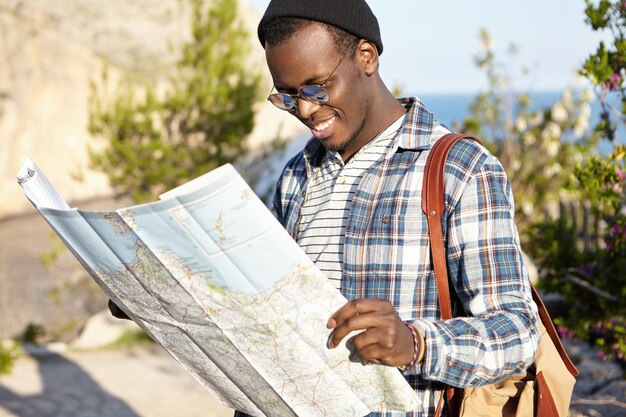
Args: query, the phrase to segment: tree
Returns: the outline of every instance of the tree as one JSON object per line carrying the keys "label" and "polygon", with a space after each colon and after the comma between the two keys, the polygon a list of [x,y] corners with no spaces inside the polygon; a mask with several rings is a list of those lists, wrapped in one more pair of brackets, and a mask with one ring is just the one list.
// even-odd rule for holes
{"label": "tree", "polygon": [[[469,114],[460,126],[454,126],[458,131],[476,134],[500,160],[510,180],[516,203],[516,221],[524,247],[528,250],[527,233],[530,225],[545,217],[544,209],[548,204],[557,202],[563,198],[575,197],[575,190],[570,186],[575,166],[589,154],[593,144],[586,134],[591,112],[589,102],[593,96],[591,92],[578,92],[571,89],[564,90],[561,100],[547,107],[534,107],[530,93],[516,91],[508,69],[496,59],[493,49],[493,42],[488,32],[484,29],[479,32],[483,50],[475,58],[476,64],[487,76],[487,88],[472,101]],[[512,44],[509,49],[512,56],[516,54],[517,48]],[[529,71],[522,69],[522,76]]]}
{"label": "tree", "polygon": [[92,164],[107,173],[112,184],[117,190],[130,193],[136,201],[144,201],[223,164],[233,162],[250,148],[244,139],[253,129],[255,104],[258,100],[261,76],[248,69],[249,36],[237,18],[237,0],[212,0],[209,8],[204,0],[188,0],[191,10],[191,41],[184,45],[175,71],[171,76],[167,87],[162,91],[153,82],[142,86],[127,79],[111,99],[93,84],[89,127],[90,133],[107,139],[108,144],[105,151],[92,151]]}

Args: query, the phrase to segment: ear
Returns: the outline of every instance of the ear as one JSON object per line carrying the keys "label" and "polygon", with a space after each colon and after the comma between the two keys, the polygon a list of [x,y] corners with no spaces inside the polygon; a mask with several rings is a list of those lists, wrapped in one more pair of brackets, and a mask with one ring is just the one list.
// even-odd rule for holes
{"label": "ear", "polygon": [[376,46],[369,41],[362,39],[359,43],[356,49],[356,59],[359,63],[368,77],[377,72],[379,64],[378,57],[378,52]]}

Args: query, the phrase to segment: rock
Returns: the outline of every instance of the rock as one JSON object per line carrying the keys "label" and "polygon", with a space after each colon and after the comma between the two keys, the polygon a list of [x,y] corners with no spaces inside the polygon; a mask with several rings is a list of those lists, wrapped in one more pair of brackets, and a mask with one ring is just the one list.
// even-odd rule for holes
{"label": "rock", "polygon": [[108,310],[104,310],[90,318],[87,322],[83,330],[77,339],[70,344],[71,348],[76,349],[95,349],[104,347],[118,340],[125,332],[142,330],[133,321],[127,320],[122,320],[114,318]]}
{"label": "rock", "polygon": [[611,360],[602,360],[595,348],[582,341],[567,341],[565,345],[568,352],[574,352],[577,360],[576,366],[580,373],[575,386],[570,411],[570,416],[578,416],[593,417],[597,416],[608,417],[626,416],[626,383],[623,370],[618,362]]}

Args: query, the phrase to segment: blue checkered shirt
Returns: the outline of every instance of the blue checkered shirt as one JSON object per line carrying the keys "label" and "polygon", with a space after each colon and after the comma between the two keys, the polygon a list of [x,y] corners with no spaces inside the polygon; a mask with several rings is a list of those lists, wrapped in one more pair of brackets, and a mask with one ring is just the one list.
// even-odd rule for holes
{"label": "blue checkered shirt", "polygon": [[[421,192],[424,168],[429,149],[440,136],[432,131],[436,123],[433,116],[416,97],[399,100],[408,110],[406,121],[400,133],[377,162],[363,176],[354,195],[345,232],[341,290],[347,299],[368,298],[388,299],[394,306],[403,320],[412,321],[424,334],[427,346],[423,362],[403,373],[422,401],[422,407],[409,413],[388,412],[370,414],[374,416],[433,416],[444,383],[459,387],[486,385],[525,370],[533,361],[539,338],[537,310],[531,296],[528,274],[523,260],[513,216],[513,196],[504,171],[497,159],[483,147],[470,140],[461,141],[451,150],[445,172],[445,194],[446,212],[442,220],[451,285],[459,300],[455,304],[455,319],[440,321],[436,282],[431,261],[426,218],[421,208]],[[287,164],[278,183],[273,208],[276,216],[295,240],[298,235],[301,208],[306,197],[307,181],[326,150],[314,139]]]}

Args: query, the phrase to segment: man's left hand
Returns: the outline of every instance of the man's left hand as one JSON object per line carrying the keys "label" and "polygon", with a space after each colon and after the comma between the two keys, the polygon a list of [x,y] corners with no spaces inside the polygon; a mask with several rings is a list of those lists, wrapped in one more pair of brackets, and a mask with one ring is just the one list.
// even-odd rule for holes
{"label": "man's left hand", "polygon": [[369,363],[384,364],[390,366],[401,367],[410,363],[413,357],[415,347],[412,333],[401,319],[392,304],[388,300],[374,299],[357,299],[347,303],[333,314],[328,321],[327,327],[333,329],[328,341],[328,348],[334,348],[352,331],[365,330],[352,338],[355,347],[362,359]]}

